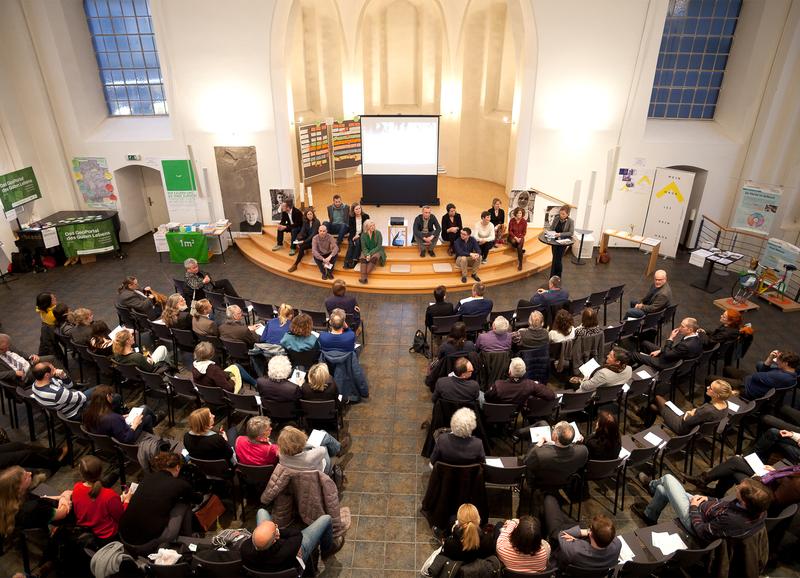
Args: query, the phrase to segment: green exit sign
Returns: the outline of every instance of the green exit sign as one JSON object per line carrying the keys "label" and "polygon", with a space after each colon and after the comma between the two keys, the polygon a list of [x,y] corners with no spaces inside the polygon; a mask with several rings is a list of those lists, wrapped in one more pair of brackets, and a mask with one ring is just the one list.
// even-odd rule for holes
{"label": "green exit sign", "polygon": [[141,156],[140,155],[130,154],[128,155],[127,156],[127,160],[130,161],[137,161],[141,160]]}

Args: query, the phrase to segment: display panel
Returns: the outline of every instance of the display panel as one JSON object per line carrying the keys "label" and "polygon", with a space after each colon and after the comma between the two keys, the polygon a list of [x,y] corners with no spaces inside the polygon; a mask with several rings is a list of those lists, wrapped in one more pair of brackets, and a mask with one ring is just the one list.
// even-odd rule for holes
{"label": "display panel", "polygon": [[362,145],[362,174],[369,175],[437,175],[438,159],[439,116],[361,116]]}

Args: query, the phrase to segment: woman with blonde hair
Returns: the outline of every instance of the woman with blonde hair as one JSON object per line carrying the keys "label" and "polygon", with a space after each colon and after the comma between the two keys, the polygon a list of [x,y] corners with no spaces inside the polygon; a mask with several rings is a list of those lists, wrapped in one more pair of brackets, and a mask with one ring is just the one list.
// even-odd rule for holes
{"label": "woman with blonde hair", "polygon": [[277,440],[280,452],[279,462],[287,468],[307,471],[316,470],[330,475],[333,467],[333,457],[345,453],[350,444],[349,439],[343,444],[327,433],[324,434],[318,448],[308,444],[308,437],[303,431],[291,426],[285,426],[281,431]]}
{"label": "woman with blonde hair", "polygon": [[161,316],[161,319],[166,327],[175,328],[183,330],[192,330],[192,317],[188,311],[188,307],[184,298],[180,293],[174,293],[168,297]]}
{"label": "woman with blonde hair", "polygon": [[386,254],[383,245],[381,232],[378,230],[375,222],[371,220],[364,221],[364,232],[361,237],[360,244],[361,245],[360,270],[361,274],[359,280],[360,283],[365,284],[368,282],[368,277],[377,265],[384,266],[386,262]]}
{"label": "woman with blonde hair", "polygon": [[71,340],[80,345],[88,345],[92,335],[92,330],[91,325],[94,319],[92,310],[87,308],[77,308],[72,313],[74,326],[71,333]]}
{"label": "woman with blonde hair", "polygon": [[219,337],[219,330],[217,325],[211,318],[213,307],[208,299],[201,299],[194,302],[194,311],[192,315],[192,331],[199,337],[211,336],[215,337]]}
{"label": "woman with blonde hair", "polygon": [[325,401],[338,399],[338,388],[330,373],[326,363],[317,363],[310,368],[306,377],[306,380],[301,388],[301,399],[312,401]]}
{"label": "woman with blonde hair", "polygon": [[[70,512],[72,507],[72,490],[67,490],[55,497],[39,497],[29,491],[36,486],[32,473],[19,466],[13,466],[0,472],[0,535],[7,538],[11,536],[16,528],[20,530],[38,528],[47,529],[50,523],[65,519]],[[53,508],[53,500],[57,500],[57,506]]]}
{"label": "woman with blonde hair", "polygon": [[277,317],[269,320],[266,325],[262,333],[261,342],[278,345],[283,337],[289,330],[291,321],[294,317],[294,308],[290,305],[282,302],[278,308]]}
{"label": "woman with blonde hair", "polygon": [[189,430],[184,435],[184,447],[189,453],[190,457],[203,460],[214,460],[223,459],[229,461],[235,461],[232,447],[228,441],[228,435],[221,427],[216,431],[212,429],[215,423],[215,415],[206,407],[194,410],[188,417]]}
{"label": "woman with blonde hair", "polygon": [[122,365],[133,365],[146,372],[156,372],[167,368],[169,355],[165,346],[161,345],[156,348],[151,354],[146,352],[144,354],[134,350],[134,337],[130,330],[121,330],[115,335],[112,346],[112,360],[116,363]]}
{"label": "woman with blonde hair", "polygon": [[[480,524],[480,515],[477,508],[472,503],[465,503],[460,506],[457,512],[456,521],[443,541],[442,547],[433,554],[440,553],[450,559],[467,564],[479,558],[485,558],[495,554],[494,541],[491,535],[482,531]],[[428,576],[428,568],[435,557],[432,555],[423,567],[421,573]]]}

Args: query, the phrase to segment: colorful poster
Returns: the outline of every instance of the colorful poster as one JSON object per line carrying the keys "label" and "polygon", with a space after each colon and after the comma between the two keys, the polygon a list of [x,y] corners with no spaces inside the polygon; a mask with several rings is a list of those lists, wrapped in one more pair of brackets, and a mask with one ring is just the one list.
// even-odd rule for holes
{"label": "colorful poster", "polygon": [[31,166],[23,169],[0,176],[0,199],[4,211],[7,212],[17,207],[42,197],[34,172]]}
{"label": "colorful poster", "polygon": [[775,238],[769,238],[759,261],[761,265],[771,268],[778,272],[779,276],[783,274],[784,265],[789,264],[797,266],[800,259],[800,248],[782,240]]}
{"label": "colorful poster", "polygon": [[117,208],[117,196],[112,182],[113,176],[108,169],[108,164],[105,158],[77,157],[72,160],[73,175],[84,199],[89,208],[112,210]]}
{"label": "colorful poster", "polygon": [[760,185],[747,181],[742,188],[731,225],[735,229],[766,235],[770,233],[780,202],[782,191],[779,187],[771,187]]}
{"label": "colorful poster", "polygon": [[330,147],[328,131],[328,124],[323,123],[298,126],[298,151],[300,155],[300,165],[304,181],[309,178],[330,172]]}
{"label": "colorful poster", "polygon": [[72,224],[59,224],[57,228],[59,240],[66,256],[73,257],[109,252],[118,249],[118,245],[112,218],[93,222],[76,222]]}
{"label": "colorful poster", "polygon": [[361,164],[361,125],[359,119],[352,120],[334,121],[331,128],[331,140],[334,169],[336,170],[348,168],[355,168]]}

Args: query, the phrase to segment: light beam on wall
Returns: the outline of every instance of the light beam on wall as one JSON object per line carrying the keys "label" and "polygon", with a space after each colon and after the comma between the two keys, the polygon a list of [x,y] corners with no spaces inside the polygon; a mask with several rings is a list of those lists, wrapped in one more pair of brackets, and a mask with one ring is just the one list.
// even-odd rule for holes
{"label": "light beam on wall", "polygon": [[609,92],[604,87],[583,83],[567,83],[548,91],[543,96],[543,120],[546,128],[561,131],[565,140],[575,145],[584,145],[589,142],[592,133],[608,129],[611,120],[610,97]]}
{"label": "light beam on wall", "polygon": [[196,113],[202,129],[207,132],[223,135],[229,138],[234,135],[249,134],[260,132],[268,129],[268,121],[266,113],[269,103],[265,102],[257,96],[252,88],[233,82],[221,81],[216,85],[200,92],[196,98]]}

